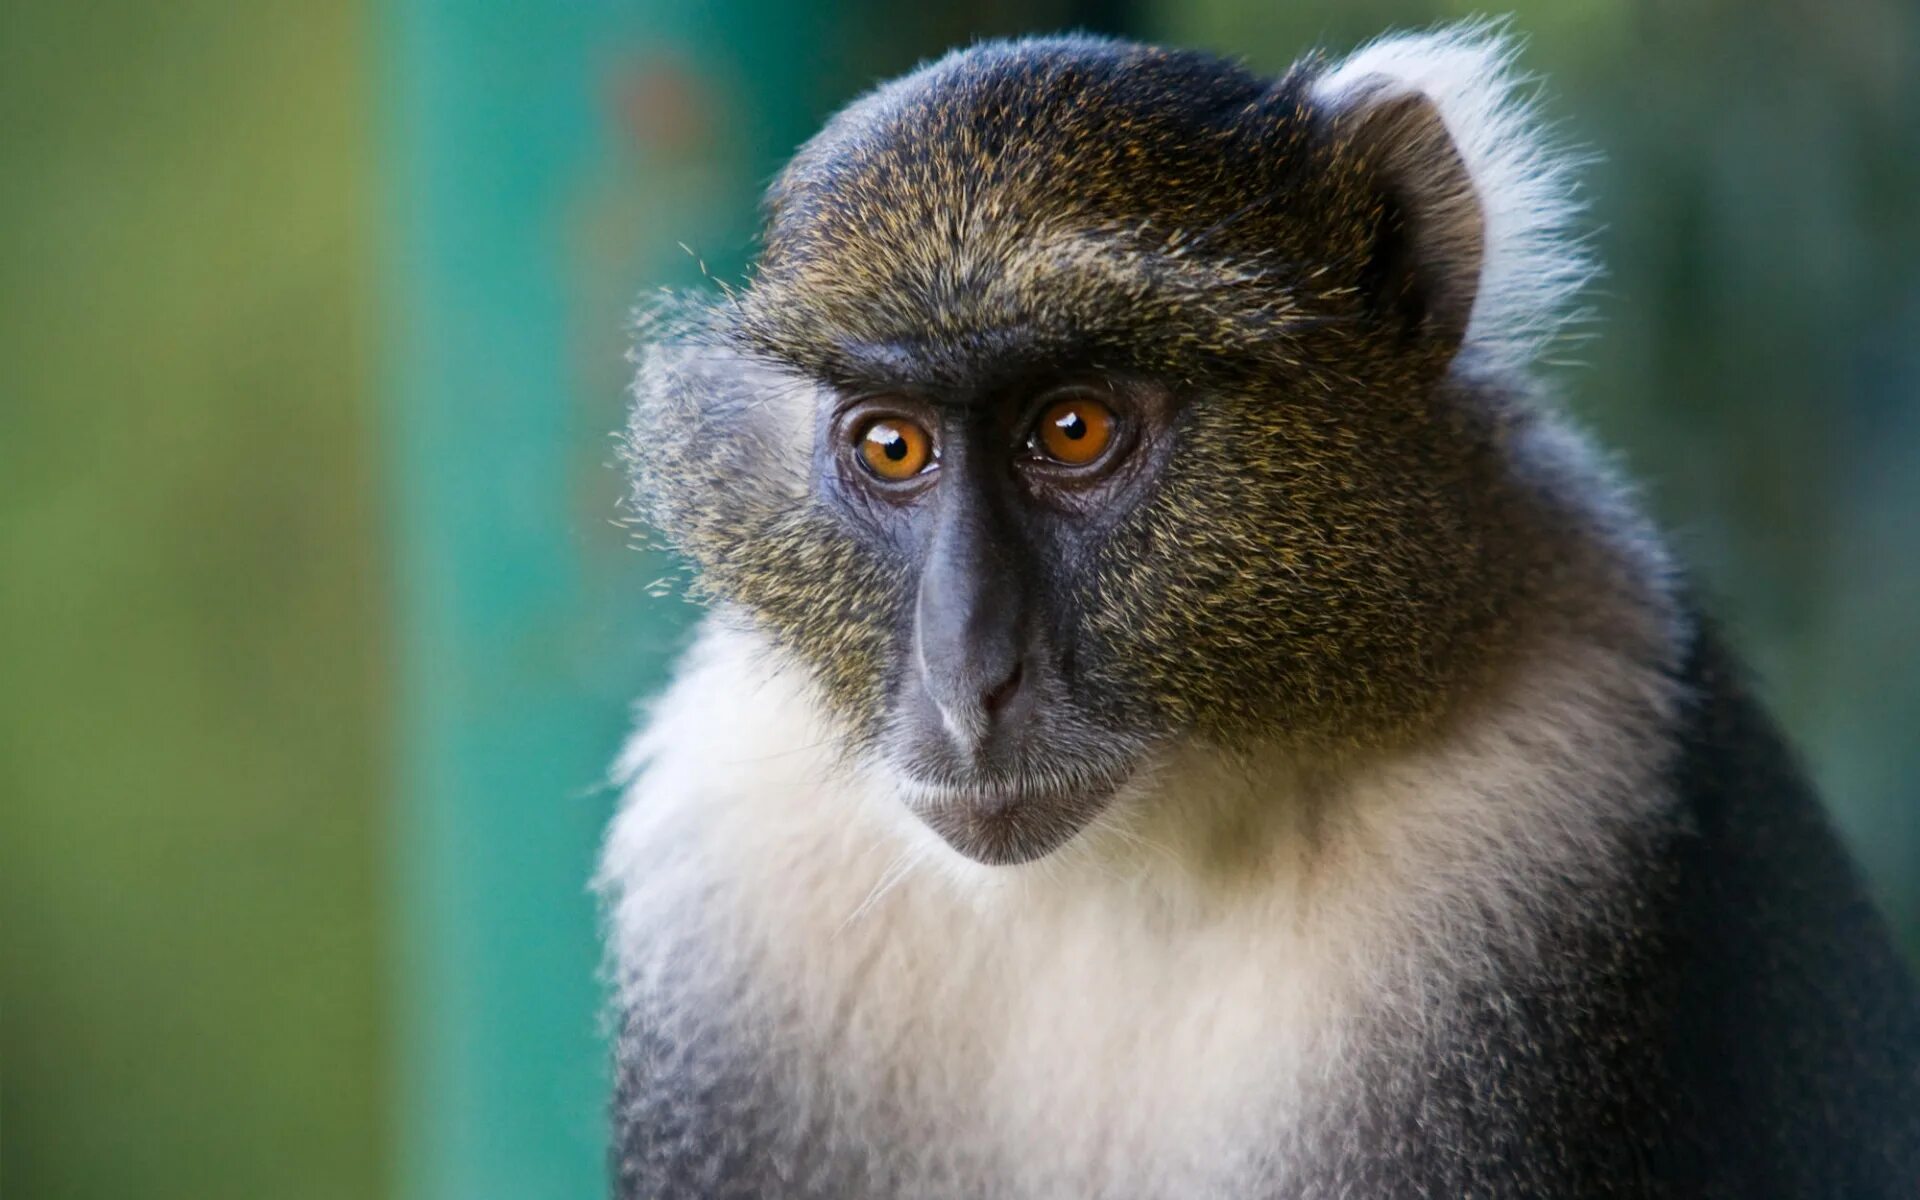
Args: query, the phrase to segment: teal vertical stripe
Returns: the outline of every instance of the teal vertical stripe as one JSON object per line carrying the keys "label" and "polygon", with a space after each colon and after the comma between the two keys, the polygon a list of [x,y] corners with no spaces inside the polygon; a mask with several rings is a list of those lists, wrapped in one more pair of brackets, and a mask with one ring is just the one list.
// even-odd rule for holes
{"label": "teal vertical stripe", "polygon": [[681,601],[650,596],[648,585],[671,569],[610,525],[619,486],[607,434],[619,425],[625,309],[647,287],[698,279],[690,244],[717,273],[736,274],[749,249],[753,199],[767,175],[816,120],[837,80],[820,66],[832,10],[740,3],[703,6],[539,0],[484,4],[400,0],[389,7],[383,86],[391,470],[401,649],[403,794],[393,862],[399,911],[401,1194],[411,1200],[574,1200],[603,1193],[607,1051],[602,1037],[595,912],[586,887],[611,796],[597,783],[630,721],[627,702],[657,685],[687,613]]}
{"label": "teal vertical stripe", "polygon": [[396,6],[391,168],[397,194],[393,243],[396,525],[401,593],[403,803],[396,844],[401,906],[401,1195],[441,1199],[584,1197],[602,1192],[592,910],[583,889],[605,803],[581,798],[617,734],[616,714],[593,704],[564,659],[568,631],[582,620],[582,569],[570,449],[580,434],[565,349],[566,293],[551,246],[563,219],[563,186],[590,149],[582,22],[563,27],[544,4],[459,5],[425,2]]}

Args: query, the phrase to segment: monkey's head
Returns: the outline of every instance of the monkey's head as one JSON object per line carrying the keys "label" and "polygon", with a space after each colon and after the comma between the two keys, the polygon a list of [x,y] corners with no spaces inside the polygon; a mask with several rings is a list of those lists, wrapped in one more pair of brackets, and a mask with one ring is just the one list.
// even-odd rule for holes
{"label": "monkey's head", "polygon": [[[1531,304],[1551,302],[1570,277],[1523,252],[1557,218],[1557,179],[1532,160],[1494,42],[1435,38],[1380,43],[1335,68],[1310,59],[1273,81],[1211,56],[1082,38],[981,45],[928,66],[857,101],[800,151],[769,193],[763,254],[750,287],[655,334],[643,352],[630,445],[640,508],[691,560],[703,592],[749,617],[810,673],[855,759],[898,780],[904,801],[960,852],[987,863],[1025,862],[1071,839],[1154,754],[1182,739],[1288,743],[1307,755],[1414,737],[1456,702],[1497,643],[1512,574],[1498,385],[1520,369]],[[1483,111],[1454,114],[1442,101],[1458,87],[1479,87]],[[1528,207],[1525,219],[1501,221],[1498,205]]]}

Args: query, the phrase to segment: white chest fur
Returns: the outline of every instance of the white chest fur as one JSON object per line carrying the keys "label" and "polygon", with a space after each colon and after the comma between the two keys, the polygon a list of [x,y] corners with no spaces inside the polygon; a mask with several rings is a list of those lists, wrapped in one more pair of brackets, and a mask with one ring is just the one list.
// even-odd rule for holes
{"label": "white chest fur", "polygon": [[1179,751],[1064,851],[1023,868],[987,868],[958,858],[903,810],[882,776],[841,765],[803,687],[754,636],[711,628],[623,764],[632,785],[607,847],[603,882],[612,902],[616,960],[629,1003],[699,1007],[716,979],[747,980],[756,1035],[788,1061],[799,1102],[831,1113],[837,1135],[882,1148],[911,1178],[1014,1195],[1206,1195],[1254,1171],[1270,1178],[1306,1120],[1332,1107],[1385,1027],[1412,1039],[1442,1016],[1449,993],[1492,960],[1491,947],[1524,944],[1537,881],[1604,878],[1613,832],[1661,802],[1659,743],[1672,698],[1657,671],[1593,650],[1549,656],[1444,753],[1379,765],[1335,783],[1302,779],[1284,766]]}

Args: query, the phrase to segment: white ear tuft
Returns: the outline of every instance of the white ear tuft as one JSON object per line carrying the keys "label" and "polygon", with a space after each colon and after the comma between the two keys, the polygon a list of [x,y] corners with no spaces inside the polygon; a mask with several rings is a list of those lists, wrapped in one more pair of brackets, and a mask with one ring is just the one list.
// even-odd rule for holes
{"label": "white ear tuft", "polygon": [[1437,109],[1475,190],[1483,215],[1481,271],[1463,349],[1498,369],[1526,368],[1572,318],[1571,299],[1593,275],[1593,266],[1571,228],[1582,208],[1574,192],[1573,171],[1581,162],[1544,135],[1530,81],[1515,71],[1516,45],[1499,23],[1474,22],[1421,33],[1389,36],[1362,47],[1324,73],[1313,85],[1313,98],[1331,111],[1346,107],[1391,81],[1394,91],[1421,92]]}

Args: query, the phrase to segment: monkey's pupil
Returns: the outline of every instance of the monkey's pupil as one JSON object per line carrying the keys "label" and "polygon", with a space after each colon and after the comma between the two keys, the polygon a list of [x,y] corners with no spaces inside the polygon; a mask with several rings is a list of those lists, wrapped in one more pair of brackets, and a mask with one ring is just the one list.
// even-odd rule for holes
{"label": "monkey's pupil", "polygon": [[1056,423],[1056,427],[1070,439],[1078,440],[1086,436],[1088,429],[1087,423],[1079,413],[1073,412],[1060,418]]}
{"label": "monkey's pupil", "polygon": [[889,460],[897,462],[906,458],[909,452],[909,448],[906,439],[895,431],[882,447],[882,452]]}

